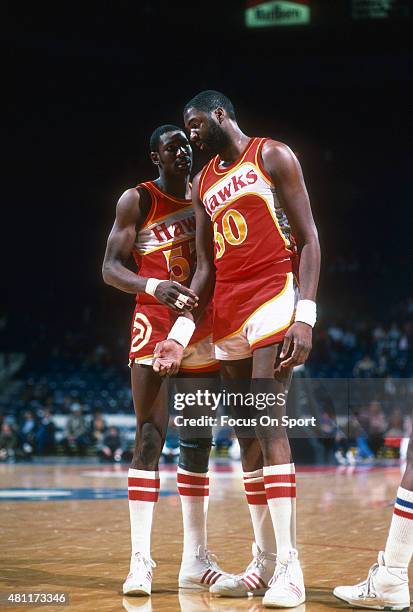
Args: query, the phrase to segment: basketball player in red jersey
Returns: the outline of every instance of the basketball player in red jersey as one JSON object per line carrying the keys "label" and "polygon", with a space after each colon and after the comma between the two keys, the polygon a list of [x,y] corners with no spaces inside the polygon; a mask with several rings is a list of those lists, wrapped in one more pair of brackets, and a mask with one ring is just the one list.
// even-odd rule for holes
{"label": "basketball player in red jersey", "polygon": [[[152,582],[151,535],[152,517],[160,486],[158,463],[165,438],[168,420],[168,406],[164,391],[165,381],[151,369],[155,344],[164,337],[179,314],[194,307],[197,302],[196,294],[188,288],[195,266],[195,219],[191,201],[189,179],[192,163],[192,150],[184,132],[176,126],[164,125],[155,130],[150,141],[151,158],[159,171],[159,179],[142,183],[124,193],[117,204],[116,220],[109,236],[103,266],[104,281],[123,291],[136,294],[137,302],[132,321],[130,357],[132,391],[137,423],[137,429],[134,453],[128,476],[128,491],[131,527],[132,553],[129,574],[123,586],[123,594],[150,595]],[[184,527],[184,548],[179,580],[180,588],[206,589],[223,575],[206,546],[206,521],[209,491],[208,468],[211,439],[186,439],[180,439],[180,456],[177,475],[178,488],[181,498]],[[181,367],[186,376],[197,374],[204,377],[218,368],[218,364],[211,354],[211,309],[209,305],[204,311],[197,328],[184,352]],[[125,267],[130,255],[135,259],[138,274]]]}
{"label": "basketball player in red jersey", "polygon": [[[300,166],[296,157],[285,144],[266,138],[250,138],[243,133],[237,123],[232,102],[224,95],[215,91],[204,91],[193,98],[184,109],[184,121],[192,142],[213,157],[194,180],[192,193],[196,219],[197,268],[190,287],[199,296],[199,305],[194,314],[198,316],[210,298],[215,279],[213,333],[215,356],[220,362],[222,376],[226,379],[275,378],[276,391],[287,394],[293,367],[305,362],[311,349],[312,329],[316,319],[315,299],[319,276],[320,254],[318,238]],[[243,575],[219,579],[209,590],[216,595],[233,597],[265,593],[263,603],[269,607],[294,607],[305,601],[305,589],[295,541],[295,470],[285,429],[256,429],[256,438],[239,438],[245,486],[254,531],[253,560]],[[164,374],[175,373],[183,353],[179,335],[157,345],[154,369]],[[194,316],[189,312],[180,317],[188,332],[194,327]],[[299,255],[299,295],[294,277]],[[275,563],[275,541],[278,555]]]}

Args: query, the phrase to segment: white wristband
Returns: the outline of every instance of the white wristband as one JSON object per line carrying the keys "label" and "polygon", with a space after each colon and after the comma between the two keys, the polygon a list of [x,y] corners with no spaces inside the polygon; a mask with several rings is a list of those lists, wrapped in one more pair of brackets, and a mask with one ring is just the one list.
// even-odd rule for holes
{"label": "white wristband", "polygon": [[166,339],[172,339],[174,340],[183,346],[183,348],[186,348],[192,336],[195,329],[195,325],[194,321],[186,317],[180,316],[176,320],[169,333]]}
{"label": "white wristband", "polygon": [[154,297],[155,297],[155,291],[160,282],[162,282],[161,280],[153,278],[148,278],[146,284],[145,289],[145,293],[146,293]]}
{"label": "white wristband", "polygon": [[316,303],[311,300],[306,299],[302,300],[299,300],[296,307],[295,320],[297,322],[303,322],[313,327],[315,325],[317,317],[316,307]]}

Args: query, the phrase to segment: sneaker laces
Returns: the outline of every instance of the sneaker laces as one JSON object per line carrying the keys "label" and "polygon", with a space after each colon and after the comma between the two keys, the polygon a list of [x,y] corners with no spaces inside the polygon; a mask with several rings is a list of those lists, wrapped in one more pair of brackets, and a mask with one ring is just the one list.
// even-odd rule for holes
{"label": "sneaker laces", "polygon": [[372,579],[380,565],[377,562],[370,567],[368,575],[366,580],[356,585],[361,591],[358,597],[368,598],[372,598],[377,597],[373,590]]}
{"label": "sneaker laces", "polygon": [[268,557],[267,553],[263,552],[265,551],[260,551],[258,554],[254,555],[252,560],[246,569],[244,573],[246,574],[250,571],[254,570],[255,569],[265,569],[264,562]]}
{"label": "sneaker laces", "polygon": [[206,562],[209,568],[216,572],[233,577],[235,576],[235,574],[231,574],[225,571],[220,568],[218,558],[215,554],[208,550],[204,548],[200,545],[196,556],[198,560]]}
{"label": "sneaker laces", "polygon": [[218,572],[222,572],[218,564],[218,559],[216,555],[209,550],[205,549],[201,546],[199,546],[198,551],[196,556],[199,561],[205,561],[210,568]]}
{"label": "sneaker laces", "polygon": [[262,551],[258,548],[259,553],[253,554],[253,559],[247,567],[242,573],[231,575],[234,577],[241,580],[245,576],[250,572],[254,571],[255,569],[260,570],[265,570],[264,561],[268,560],[272,561],[276,561],[276,553],[267,553],[264,551]]}
{"label": "sneaker laces", "polygon": [[283,577],[284,583],[288,575],[289,564],[277,560],[275,571],[273,575],[268,584],[270,587],[281,577]]}
{"label": "sneaker laces", "polygon": [[141,562],[145,567],[147,569],[156,568],[156,562],[151,558],[145,557],[141,552],[137,552],[134,556],[134,561],[136,561],[136,563],[137,567]]}

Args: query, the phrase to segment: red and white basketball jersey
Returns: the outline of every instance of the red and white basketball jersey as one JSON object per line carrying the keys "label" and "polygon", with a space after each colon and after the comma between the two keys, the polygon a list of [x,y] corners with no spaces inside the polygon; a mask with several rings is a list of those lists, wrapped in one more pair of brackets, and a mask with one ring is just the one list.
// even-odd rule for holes
{"label": "red and white basketball jersey", "polygon": [[[162,192],[152,180],[137,185],[146,189],[150,194],[152,202],[146,221],[138,233],[133,251],[133,256],[139,270],[139,274],[144,277],[151,277],[163,280],[174,280],[189,287],[196,263],[195,246],[195,217],[191,200],[179,199]],[[159,304],[158,300],[144,293],[137,296],[138,303]]]}
{"label": "red and white basketball jersey", "polygon": [[214,225],[215,257],[216,275],[217,281],[241,281],[258,275],[265,276],[267,272],[271,276],[282,261],[284,271],[292,271],[292,261],[296,255],[296,246],[286,216],[277,198],[276,189],[264,167],[261,157],[262,147],[267,138],[251,138],[241,158],[225,168],[219,166],[221,159],[217,156],[211,159],[201,173],[199,184],[199,195]]}

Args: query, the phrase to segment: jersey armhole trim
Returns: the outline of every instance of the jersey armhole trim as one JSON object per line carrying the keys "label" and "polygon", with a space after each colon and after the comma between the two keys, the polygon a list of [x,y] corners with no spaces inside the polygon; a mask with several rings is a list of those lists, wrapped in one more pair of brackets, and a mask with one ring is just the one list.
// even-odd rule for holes
{"label": "jersey armhole trim", "polygon": [[146,219],[144,223],[140,229],[144,229],[149,226],[156,212],[156,197],[152,190],[147,182],[139,183],[136,187],[137,190],[142,189],[146,191],[150,195],[151,203]]}
{"label": "jersey armhole trim", "polygon": [[199,199],[203,202],[203,186],[204,180],[209,169],[213,161],[214,161],[215,157],[213,157],[203,169],[200,176],[198,190]]}
{"label": "jersey armhole trim", "polygon": [[256,151],[255,158],[255,162],[265,179],[269,181],[272,186],[275,187],[273,181],[273,180],[265,168],[264,165],[262,157],[262,150],[263,146],[266,142],[272,140],[269,138],[263,138],[259,144]]}

